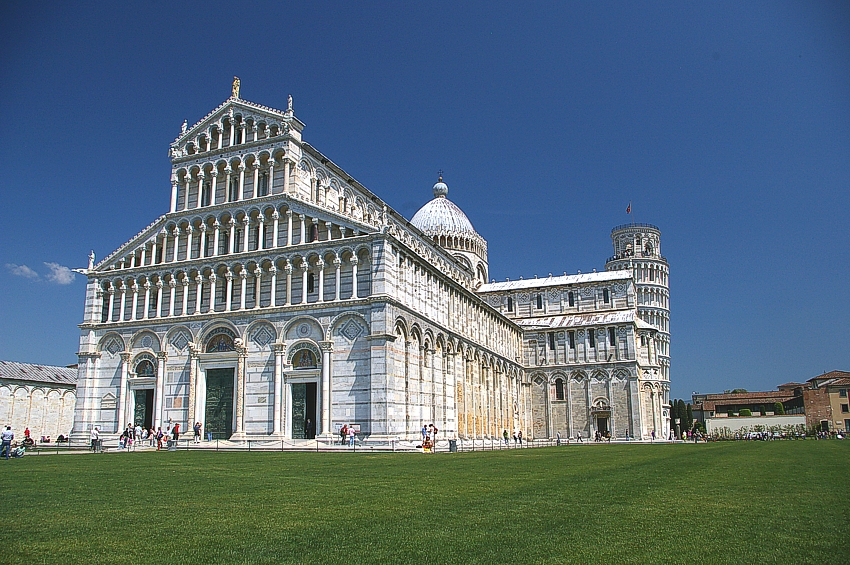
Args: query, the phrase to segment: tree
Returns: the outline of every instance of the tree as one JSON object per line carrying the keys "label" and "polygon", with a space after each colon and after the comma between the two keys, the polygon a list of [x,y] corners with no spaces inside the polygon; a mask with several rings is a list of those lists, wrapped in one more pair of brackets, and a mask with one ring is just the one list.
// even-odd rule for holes
{"label": "tree", "polygon": [[784,405],[780,402],[776,402],[774,405],[774,414],[777,415],[783,415],[785,414]]}
{"label": "tree", "polygon": [[766,414],[766,410],[764,405],[760,405],[762,406],[759,406],[759,411],[762,416],[763,416]]}
{"label": "tree", "polygon": [[678,438],[678,432],[681,428],[677,426],[676,421],[678,419],[680,419],[678,408],[678,402],[675,398],[671,403],[671,416],[670,414],[672,428],[677,434],[677,440]]}
{"label": "tree", "polygon": [[747,408],[744,408],[739,411],[740,416],[751,416],[752,414],[751,410]]}
{"label": "tree", "polygon": [[685,404],[684,400],[680,399],[677,402],[677,409],[679,414],[680,422],[680,433],[682,434],[689,429],[687,421],[687,413]]}
{"label": "tree", "polygon": [[730,392],[734,394],[739,393],[747,393],[748,391],[747,389],[739,388],[734,388],[736,389],[732,389]]}
{"label": "tree", "polygon": [[693,426],[693,415],[692,406],[689,402],[686,407],[687,421],[687,429],[691,430]]}

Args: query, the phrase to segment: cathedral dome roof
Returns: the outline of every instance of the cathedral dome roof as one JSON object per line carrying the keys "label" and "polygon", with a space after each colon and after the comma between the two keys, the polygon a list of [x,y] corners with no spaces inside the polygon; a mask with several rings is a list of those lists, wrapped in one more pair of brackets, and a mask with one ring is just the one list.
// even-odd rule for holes
{"label": "cathedral dome roof", "polygon": [[434,185],[433,190],[435,197],[416,212],[410,222],[428,236],[451,235],[455,236],[459,235],[476,236],[480,237],[463,211],[455,204],[446,198],[448,187],[441,179]]}

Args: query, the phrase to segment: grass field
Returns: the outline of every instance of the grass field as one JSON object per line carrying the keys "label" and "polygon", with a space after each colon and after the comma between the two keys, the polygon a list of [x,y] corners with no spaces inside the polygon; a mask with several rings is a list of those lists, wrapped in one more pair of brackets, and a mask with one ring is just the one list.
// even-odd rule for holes
{"label": "grass field", "polygon": [[0,462],[0,482],[3,488],[0,561],[12,563],[166,563],[668,563],[850,563],[850,441],[788,441],[676,445],[591,445],[464,454],[264,453],[175,452],[34,456]]}

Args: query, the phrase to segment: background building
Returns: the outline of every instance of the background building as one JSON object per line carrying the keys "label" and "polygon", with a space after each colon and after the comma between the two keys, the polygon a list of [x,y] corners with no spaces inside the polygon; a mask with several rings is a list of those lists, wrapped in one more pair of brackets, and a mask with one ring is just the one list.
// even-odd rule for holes
{"label": "background building", "polygon": [[25,429],[29,428],[32,437],[37,441],[43,436],[49,436],[53,442],[61,435],[68,436],[72,429],[76,399],[77,367],[58,367],[6,361],[0,361],[0,425],[12,427],[17,439],[23,439]]}

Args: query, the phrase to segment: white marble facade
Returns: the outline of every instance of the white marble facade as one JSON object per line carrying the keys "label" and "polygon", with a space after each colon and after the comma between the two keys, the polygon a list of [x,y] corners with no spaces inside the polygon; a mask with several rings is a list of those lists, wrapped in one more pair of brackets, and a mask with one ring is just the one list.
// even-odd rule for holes
{"label": "white marble facade", "polygon": [[[295,117],[291,101],[284,112],[240,99],[237,82],[232,96],[195,125],[184,128],[171,147],[171,209],[99,263],[90,258],[85,314],[81,329],[75,433],[83,435],[94,425],[112,433],[133,420],[156,427],[179,423],[184,431],[198,420],[217,437],[298,439],[334,433],[343,424],[357,424],[367,441],[416,438],[423,424],[434,423],[447,438],[500,437],[503,430],[522,430],[526,436],[549,437],[557,432],[588,435],[603,427],[620,436],[645,437],[665,433],[669,382],[657,344],[662,329],[643,320],[637,267],[623,261],[608,264],[610,272],[488,284],[487,243],[448,197],[448,187],[439,180],[432,199],[409,222],[301,138],[304,124]],[[654,261],[667,268],[656,242]]]}

